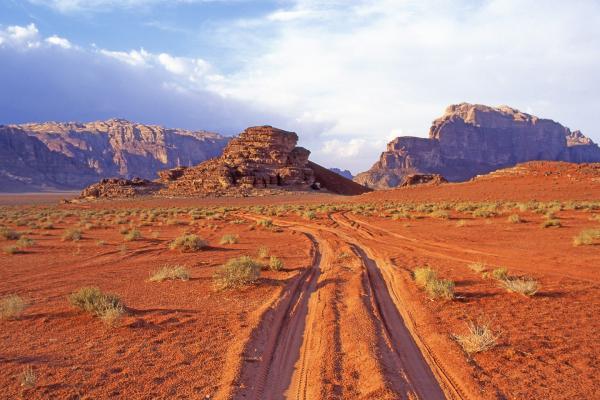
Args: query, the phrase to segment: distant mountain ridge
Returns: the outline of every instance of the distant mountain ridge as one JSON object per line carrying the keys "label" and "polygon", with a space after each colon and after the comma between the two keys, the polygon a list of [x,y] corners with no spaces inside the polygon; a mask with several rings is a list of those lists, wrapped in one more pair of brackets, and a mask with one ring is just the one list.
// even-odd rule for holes
{"label": "distant mountain ridge", "polygon": [[140,124],[121,119],[84,123],[65,123],[49,122],[36,124],[0,125],[0,191],[9,192],[80,189],[104,177],[122,177],[129,178],[137,176],[150,179],[157,178],[157,171],[180,166],[191,166],[220,155],[223,149],[230,139],[212,132],[165,128],[160,126]]}
{"label": "distant mountain ridge", "polygon": [[508,106],[492,107],[475,104],[462,103],[449,106],[444,115],[433,122],[429,132],[429,138],[409,137],[399,137],[388,143],[387,148],[370,170],[359,174],[353,179],[357,182],[374,189],[384,189],[398,186],[406,175],[422,173],[431,174],[440,174],[450,181],[465,181],[477,175],[484,174],[502,168],[510,167],[523,162],[539,160],[572,162],[577,163],[600,162],[600,148],[588,138],[578,131],[573,131],[552,120],[539,118],[519,111]]}
{"label": "distant mountain ridge", "polygon": [[329,168],[329,170],[345,178],[352,180],[354,177],[351,172],[352,171],[346,170],[348,169],[342,170],[343,169],[332,167],[334,168]]}

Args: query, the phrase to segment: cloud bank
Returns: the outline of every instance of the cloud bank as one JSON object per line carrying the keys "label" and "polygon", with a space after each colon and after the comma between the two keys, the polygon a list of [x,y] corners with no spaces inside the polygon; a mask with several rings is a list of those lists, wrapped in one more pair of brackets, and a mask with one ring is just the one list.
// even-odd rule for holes
{"label": "cloud bank", "polygon": [[[302,0],[281,2],[279,7],[259,18],[238,19],[213,27],[212,35],[228,46],[221,60],[177,56],[167,51],[152,53],[141,48],[121,50],[77,46],[72,39],[54,35],[42,37],[35,25],[5,27],[0,30],[0,78],[0,123],[52,119],[88,120],[118,116],[145,122],[234,133],[250,125],[267,123],[300,133],[301,144],[313,151],[313,159],[327,166],[347,167],[355,173],[370,167],[391,137],[399,134],[426,136],[431,121],[440,115],[447,105],[464,101],[494,105],[507,104],[542,117],[552,118],[599,141],[596,113],[600,105],[600,3],[592,0],[573,2],[551,0],[543,2],[510,0],[462,1],[368,0],[352,2]],[[101,0],[90,2],[56,0],[43,2],[61,11],[82,10],[85,6],[115,6],[116,2]],[[158,0],[128,0],[123,6],[159,4]],[[219,63],[237,66],[224,73]]]}

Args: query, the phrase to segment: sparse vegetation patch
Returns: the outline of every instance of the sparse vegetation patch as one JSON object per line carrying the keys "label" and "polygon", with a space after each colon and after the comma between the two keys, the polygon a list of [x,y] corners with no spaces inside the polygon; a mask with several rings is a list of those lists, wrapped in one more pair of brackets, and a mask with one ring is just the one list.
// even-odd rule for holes
{"label": "sparse vegetation patch", "polygon": [[15,319],[21,316],[28,304],[19,296],[15,294],[13,294],[5,297],[0,300],[0,319]]}
{"label": "sparse vegetation patch", "polygon": [[498,338],[498,335],[494,334],[487,323],[477,324],[473,322],[469,322],[467,325],[467,332],[464,334],[457,334],[453,335],[454,338],[462,348],[469,356],[481,352],[486,351],[496,346]]}
{"label": "sparse vegetation patch", "polygon": [[186,281],[190,279],[190,274],[186,267],[179,265],[173,266],[163,266],[158,269],[151,274],[149,281],[154,282],[161,282],[167,280],[179,280]]}
{"label": "sparse vegetation patch", "polygon": [[242,257],[231,259],[225,264],[219,267],[213,276],[213,280],[216,288],[220,290],[238,287],[250,284],[256,281],[260,277],[261,263],[248,256],[242,256]]}

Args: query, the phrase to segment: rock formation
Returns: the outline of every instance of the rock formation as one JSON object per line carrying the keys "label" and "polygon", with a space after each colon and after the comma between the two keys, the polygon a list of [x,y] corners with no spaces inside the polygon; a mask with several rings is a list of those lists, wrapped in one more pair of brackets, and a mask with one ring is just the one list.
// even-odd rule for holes
{"label": "rock formation", "polygon": [[337,168],[329,168],[329,170],[339,175],[352,180],[354,177],[350,171],[346,169],[344,170]]}
{"label": "rock formation", "polygon": [[102,178],[114,176],[128,178],[139,176],[143,178],[154,178],[158,170],[184,165],[194,165],[220,154],[228,139],[217,134],[203,131],[196,132],[138,124],[118,119],[87,123],[48,123],[0,126],[0,191],[26,191],[68,189],[79,189]]}
{"label": "rock formation", "polygon": [[399,137],[390,142],[378,161],[370,170],[357,175],[354,180],[371,188],[382,189],[398,186],[406,175],[420,173],[431,173],[440,174],[450,181],[465,181],[477,175],[531,160],[565,161],[574,162],[600,162],[600,148],[577,130],[573,132],[552,120],[538,118],[506,106],[495,108],[482,105],[463,104],[448,106],[444,115],[434,121],[429,133],[429,138]]}
{"label": "rock formation", "polygon": [[436,185],[448,182],[444,177],[438,174],[411,174],[405,176],[400,186],[402,187],[418,185],[427,184],[432,185]]}
{"label": "rock formation", "polygon": [[308,161],[309,150],[296,146],[299,137],[294,133],[267,126],[250,127],[228,143],[220,156],[206,161],[192,167],[178,167],[158,172],[159,179],[151,183],[147,182],[138,185],[133,182],[109,181],[90,187],[83,191],[81,197],[103,197],[102,193],[111,193],[118,197],[140,194],[154,194],[164,196],[243,196],[273,194],[291,190],[307,191],[322,187],[336,193],[345,194],[359,194],[367,191],[364,187]]}
{"label": "rock formation", "polygon": [[86,198],[104,198],[127,197],[133,197],[139,195],[149,194],[153,193],[161,188],[160,184],[145,179],[135,178],[130,180],[121,178],[111,178],[107,179],[103,179],[99,182],[91,185],[84,189],[79,197]]}

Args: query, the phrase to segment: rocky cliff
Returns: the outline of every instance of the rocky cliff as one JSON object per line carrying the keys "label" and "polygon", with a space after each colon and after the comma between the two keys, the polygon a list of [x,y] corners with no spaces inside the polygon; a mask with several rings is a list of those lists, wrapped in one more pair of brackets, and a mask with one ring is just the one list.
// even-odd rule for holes
{"label": "rocky cliff", "polygon": [[429,132],[429,138],[399,137],[389,143],[386,150],[370,170],[357,175],[353,180],[370,188],[383,189],[398,186],[406,175],[422,173],[440,174],[450,181],[464,181],[478,175],[527,161],[538,160],[580,162],[600,162],[600,148],[578,131],[572,131],[556,122],[548,119],[541,119],[506,106],[492,107],[464,103],[448,107],[444,115],[434,121]]}
{"label": "rocky cliff", "polygon": [[229,140],[217,134],[203,131],[191,131],[138,124],[118,119],[86,123],[48,123],[0,126],[0,191],[7,192],[67,189],[78,189],[106,177],[130,177],[155,178],[157,171],[182,165],[193,165],[219,155]]}

